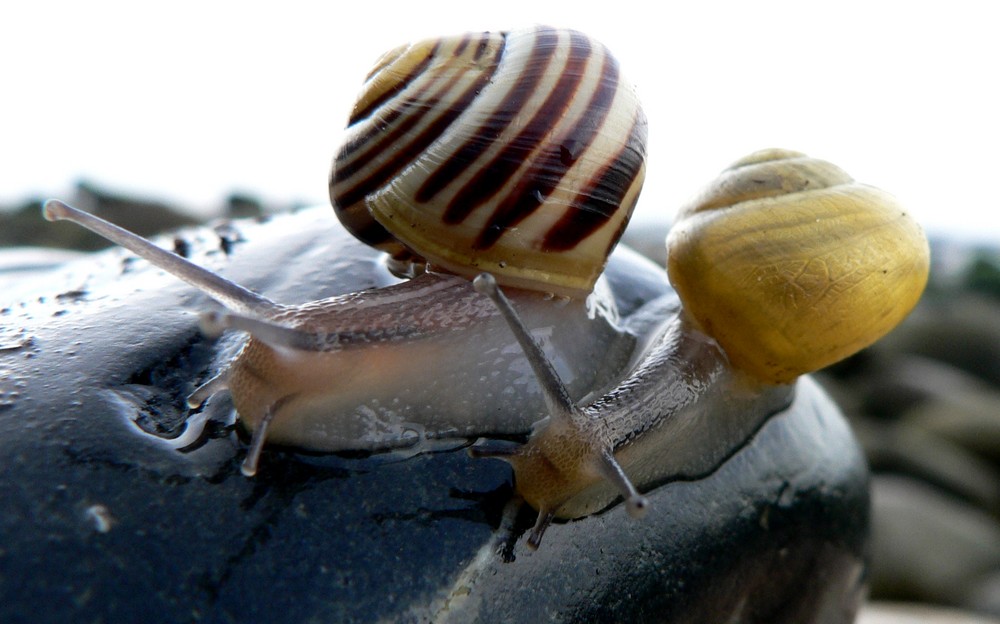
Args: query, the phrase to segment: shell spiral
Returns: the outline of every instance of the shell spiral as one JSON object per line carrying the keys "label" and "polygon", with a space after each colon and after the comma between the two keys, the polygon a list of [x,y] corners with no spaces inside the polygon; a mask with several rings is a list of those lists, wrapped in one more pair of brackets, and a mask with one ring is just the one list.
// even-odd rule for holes
{"label": "shell spiral", "polygon": [[639,195],[645,172],[646,119],[633,88],[622,78],[617,61],[602,44],[579,32],[540,27],[503,33],[482,33],[429,40],[397,48],[382,57],[370,74],[349,119],[346,140],[336,156],[330,178],[330,197],[340,220],[359,239],[394,254],[413,253],[434,266],[469,277],[488,270],[503,284],[575,296],[588,294],[624,230]]}
{"label": "shell spiral", "polygon": [[720,343],[733,365],[768,383],[784,383],[846,357],[874,342],[895,327],[918,302],[929,276],[929,248],[921,228],[889,193],[857,182],[834,164],[786,150],[763,150],[742,159],[723,172],[696,200],[682,210],[668,237],[668,273],[689,315]]}

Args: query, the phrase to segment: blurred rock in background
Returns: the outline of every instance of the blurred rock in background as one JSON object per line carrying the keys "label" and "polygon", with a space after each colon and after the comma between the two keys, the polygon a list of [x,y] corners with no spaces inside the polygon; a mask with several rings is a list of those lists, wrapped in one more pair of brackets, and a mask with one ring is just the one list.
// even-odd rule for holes
{"label": "blurred rock in background", "polygon": [[[80,181],[71,196],[60,198],[77,207],[146,237],[156,233],[203,222],[215,217],[236,218],[258,217],[267,212],[272,212],[286,207],[272,207],[269,211],[255,196],[235,191],[227,197],[223,205],[209,214],[199,217],[195,212],[178,208],[160,200],[127,194],[87,181]],[[15,206],[0,206],[0,247],[53,247],[89,251],[109,247],[109,242],[91,232],[68,223],[50,223],[41,218],[41,207],[44,199],[34,198]]]}
{"label": "blurred rock in background", "polygon": [[[64,199],[71,204],[145,236],[162,231],[196,223],[198,219],[159,201],[120,194],[89,182],[79,182],[72,196]],[[41,218],[42,199],[30,200],[15,208],[0,211],[0,246],[41,246],[88,250],[95,250],[110,246],[105,240],[81,228],[62,223],[50,223]]]}

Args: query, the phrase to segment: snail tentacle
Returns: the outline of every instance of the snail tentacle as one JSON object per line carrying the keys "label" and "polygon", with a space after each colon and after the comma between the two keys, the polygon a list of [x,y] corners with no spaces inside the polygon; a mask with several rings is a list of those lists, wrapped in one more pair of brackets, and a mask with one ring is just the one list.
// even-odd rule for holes
{"label": "snail tentacle", "polygon": [[155,245],[146,239],[95,216],[75,208],[59,200],[49,200],[44,204],[43,213],[48,221],[66,220],[81,226],[125,248],[202,291],[232,311],[249,314],[267,315],[276,313],[283,307],[266,298]]}
{"label": "snail tentacle", "polygon": [[[512,448],[478,449],[472,453],[476,456],[505,459],[515,467],[515,473],[537,482],[533,485],[520,484],[524,488],[538,490],[532,501],[538,511],[538,520],[529,540],[529,545],[536,549],[545,530],[568,496],[565,489],[552,484],[573,484],[588,480],[593,476],[603,477],[625,500],[630,517],[642,517],[649,502],[642,496],[613,455],[613,449],[606,444],[607,440],[593,435],[592,417],[574,403],[552,364],[532,336],[491,273],[482,273],[473,280],[475,291],[490,297],[517,339],[534,371],[550,411],[549,419],[524,446]],[[546,464],[540,469],[537,464]]]}
{"label": "snail tentacle", "polygon": [[645,513],[648,507],[648,500],[639,493],[611,452],[607,450],[601,454],[599,466],[603,475],[622,495],[625,500],[628,513],[632,518],[641,518]]}
{"label": "snail tentacle", "polygon": [[555,516],[555,512],[542,507],[538,511],[538,516],[535,524],[530,533],[527,543],[532,550],[537,550],[540,545],[543,536],[545,532],[550,525]]}
{"label": "snail tentacle", "polygon": [[251,441],[247,454],[241,466],[241,472],[244,476],[249,477],[255,476],[258,468],[259,460],[267,434],[270,425],[273,420],[276,411],[275,406],[271,406],[264,413],[254,430]]}
{"label": "snail tentacle", "polygon": [[229,329],[247,332],[260,342],[276,348],[285,348],[303,351],[320,351],[329,350],[331,340],[335,342],[337,335],[324,332],[312,332],[291,327],[267,320],[234,313],[220,312],[209,312],[202,314],[200,321],[202,332],[209,336],[216,336]]}
{"label": "snail tentacle", "polygon": [[519,451],[517,447],[505,446],[489,446],[481,445],[469,447],[468,453],[471,457],[478,458],[505,458],[517,455]]}
{"label": "snail tentacle", "polygon": [[552,418],[566,420],[572,415],[578,413],[578,409],[570,397],[569,393],[551,363],[537,343],[506,296],[498,285],[493,275],[488,273],[481,273],[472,282],[476,291],[489,297],[506,321],[522,348],[526,357],[537,377]]}

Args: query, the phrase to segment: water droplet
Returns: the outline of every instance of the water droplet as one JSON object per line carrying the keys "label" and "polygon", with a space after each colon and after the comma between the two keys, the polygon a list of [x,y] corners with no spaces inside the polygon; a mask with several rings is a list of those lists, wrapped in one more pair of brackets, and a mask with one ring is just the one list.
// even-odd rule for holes
{"label": "water droplet", "polygon": [[0,355],[5,353],[18,351],[22,349],[28,348],[34,345],[34,338],[26,333],[24,329],[16,331],[7,330],[0,334]]}
{"label": "water droplet", "polygon": [[14,374],[14,372],[5,368],[0,368],[0,411],[14,407],[21,396],[21,390],[25,385],[24,380]]}
{"label": "water droplet", "polygon": [[87,508],[84,513],[86,519],[92,523],[94,530],[100,533],[108,533],[111,529],[115,522],[115,518],[111,514],[109,510],[105,505],[99,504],[95,504]]}

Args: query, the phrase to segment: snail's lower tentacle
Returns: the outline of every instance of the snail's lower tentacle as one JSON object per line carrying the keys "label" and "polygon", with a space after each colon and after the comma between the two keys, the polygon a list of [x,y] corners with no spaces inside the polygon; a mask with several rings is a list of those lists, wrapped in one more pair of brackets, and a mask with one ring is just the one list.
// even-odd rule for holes
{"label": "snail's lower tentacle", "polygon": [[200,321],[201,329],[206,335],[215,336],[229,328],[247,332],[260,342],[275,348],[285,348],[309,352],[317,352],[334,350],[344,337],[336,332],[313,332],[289,327],[264,319],[233,313],[216,311],[202,314]]}
{"label": "snail's lower tentacle", "polygon": [[200,316],[200,326],[203,333],[210,336],[216,336],[228,329],[234,329],[247,332],[266,344],[273,346],[284,346],[298,348],[304,343],[314,346],[316,340],[315,335],[284,326],[259,318],[228,312],[213,311],[204,313]]}
{"label": "snail's lower tentacle", "polygon": [[533,549],[537,549],[541,542],[543,536],[555,516],[555,512],[544,507],[538,509],[538,516],[535,524],[531,531],[530,535],[527,542],[528,546]]}
{"label": "snail's lower tentacle", "polygon": [[251,477],[256,474],[261,453],[266,437],[268,428],[274,417],[275,413],[275,407],[273,406],[266,411],[254,430],[249,448],[245,459],[241,466],[241,471],[244,476]]}
{"label": "snail's lower tentacle", "polygon": [[634,518],[642,517],[646,512],[648,505],[648,500],[638,492],[636,488],[624,471],[611,452],[606,451],[600,455],[600,469],[604,477],[619,490],[625,501],[629,515]]}
{"label": "snail's lower tentacle", "polygon": [[520,447],[502,446],[477,445],[468,448],[468,453],[471,457],[478,458],[508,458],[520,454]]}

